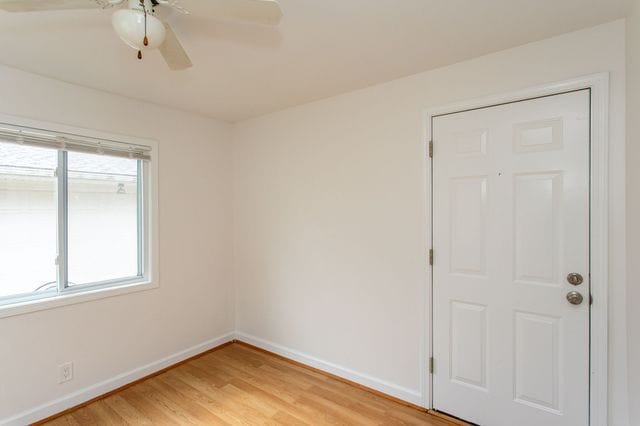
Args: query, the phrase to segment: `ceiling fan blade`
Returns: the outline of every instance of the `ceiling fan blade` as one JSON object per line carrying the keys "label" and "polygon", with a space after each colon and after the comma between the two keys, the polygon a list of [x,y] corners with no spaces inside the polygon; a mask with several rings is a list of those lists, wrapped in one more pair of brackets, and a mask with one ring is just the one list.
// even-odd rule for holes
{"label": "ceiling fan blade", "polygon": [[163,43],[159,48],[160,52],[171,70],[183,70],[192,67],[193,65],[189,57],[177,37],[175,33],[168,23],[164,23],[166,31],[165,41]]}
{"label": "ceiling fan blade", "polygon": [[43,11],[60,10],[83,9],[94,9],[103,7],[99,2],[90,0],[0,0],[0,10],[4,10],[10,12],[30,12]]}
{"label": "ceiling fan blade", "polygon": [[181,0],[192,13],[206,13],[218,18],[244,21],[267,25],[277,25],[280,21],[282,17],[282,11],[279,4],[276,0],[217,0],[197,1]]}

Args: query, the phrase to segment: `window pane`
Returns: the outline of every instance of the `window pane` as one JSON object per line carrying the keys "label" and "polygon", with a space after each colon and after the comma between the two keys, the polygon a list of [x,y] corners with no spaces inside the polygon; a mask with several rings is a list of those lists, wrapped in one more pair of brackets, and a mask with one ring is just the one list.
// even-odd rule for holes
{"label": "window pane", "polygon": [[68,152],[68,276],[69,286],[100,282],[114,279],[134,277],[138,275],[137,171],[138,161],[97,155]]}
{"label": "window pane", "polygon": [[52,290],[57,289],[55,260],[57,252],[57,198],[56,194],[57,180],[54,175],[57,164],[57,151],[11,144],[0,142],[0,297]]}

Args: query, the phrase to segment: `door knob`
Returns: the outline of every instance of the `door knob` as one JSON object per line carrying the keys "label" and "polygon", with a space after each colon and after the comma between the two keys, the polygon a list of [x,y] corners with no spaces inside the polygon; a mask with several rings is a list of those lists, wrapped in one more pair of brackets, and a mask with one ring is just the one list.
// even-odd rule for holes
{"label": "door knob", "polygon": [[579,292],[575,291],[570,291],[572,292],[567,293],[566,298],[568,302],[574,305],[580,305],[583,301],[583,297]]}
{"label": "door knob", "polygon": [[577,286],[583,283],[584,281],[583,277],[581,274],[577,273],[572,273],[568,274],[567,279],[568,283],[572,285]]}

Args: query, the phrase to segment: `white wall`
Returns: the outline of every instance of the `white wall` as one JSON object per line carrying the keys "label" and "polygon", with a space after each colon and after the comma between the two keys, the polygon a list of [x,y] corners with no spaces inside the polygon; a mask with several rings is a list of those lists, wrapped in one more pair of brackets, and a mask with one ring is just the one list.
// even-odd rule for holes
{"label": "white wall", "polygon": [[[231,246],[232,242],[230,126],[220,122],[63,83],[0,66],[0,112],[35,119],[121,134],[155,139],[159,142],[160,288],[152,290],[8,318],[0,319],[0,421],[140,367],[222,335],[234,329]],[[75,379],[63,385],[57,385],[57,365],[67,361],[74,361]]]}
{"label": "white wall", "polygon": [[[423,338],[428,324],[424,315],[427,206],[422,111],[426,108],[602,71],[611,71],[611,136],[610,425],[627,425],[627,389],[638,392],[637,369],[627,388],[625,275],[624,95],[625,91],[624,22],[617,22],[490,55],[235,125],[235,147],[230,146],[231,128],[224,123],[71,85],[0,66],[0,113],[155,139],[160,142],[160,233],[161,285],[159,289],[0,320],[0,421],[234,330],[234,320],[239,332],[309,356],[356,378],[409,399],[420,398]],[[57,385],[57,365],[70,360],[75,362],[75,380],[64,385]],[[637,304],[629,304],[629,320],[638,323]],[[637,333],[634,346],[630,345],[630,361],[639,357]],[[638,38],[638,25],[630,21],[629,40]],[[637,217],[640,205],[637,200],[628,210]],[[638,67],[631,62],[628,69],[638,76]],[[640,110],[637,103],[631,102],[629,112]],[[637,88],[637,77],[628,81]],[[228,249],[234,240],[233,255]]]}
{"label": "white wall", "polygon": [[627,272],[628,276],[627,287],[628,337],[629,382],[630,408],[631,424],[640,424],[640,331],[638,327],[640,322],[640,263],[636,260],[640,257],[640,192],[637,187],[640,180],[640,169],[637,165],[640,161],[640,0],[632,0],[632,11],[627,21],[627,157],[627,258],[629,259]]}
{"label": "white wall", "polygon": [[610,357],[610,425],[627,425],[625,276],[624,237],[625,210],[624,134],[625,84],[624,21],[619,21],[498,53],[240,123],[234,131],[234,226],[235,234],[234,275],[237,291],[237,330],[281,350],[319,360],[403,397],[420,397],[423,360],[421,354],[428,325],[425,315],[427,188],[422,110],[460,101],[605,71],[611,72],[610,147],[611,162]]}

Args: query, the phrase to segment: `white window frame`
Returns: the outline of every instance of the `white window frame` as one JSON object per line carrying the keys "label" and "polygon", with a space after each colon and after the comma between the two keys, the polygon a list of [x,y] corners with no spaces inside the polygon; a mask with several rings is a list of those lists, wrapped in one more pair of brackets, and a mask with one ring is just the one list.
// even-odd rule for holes
{"label": "white window frame", "polygon": [[[138,253],[138,276],[111,280],[74,286],[65,286],[67,276],[64,268],[59,267],[57,279],[58,287],[56,292],[45,293],[34,295],[19,295],[0,298],[0,318],[18,315],[137,292],[159,288],[158,237],[158,143],[150,139],[119,135],[61,124],[40,121],[26,118],[0,114],[0,123],[29,128],[42,129],[52,132],[64,133],[87,138],[115,141],[125,144],[150,148],[151,161],[137,162],[142,166],[138,175],[143,179],[138,179],[138,220],[141,225],[138,235],[138,244],[141,249]],[[66,265],[65,253],[66,243],[61,235],[58,239],[58,264]],[[62,176],[57,176],[58,194],[66,194],[66,179]],[[58,150],[58,171],[65,170],[62,166],[66,161],[66,152]],[[67,226],[65,214],[58,214],[58,230],[65,230]],[[58,212],[66,212],[68,207],[62,196],[58,196]]]}

